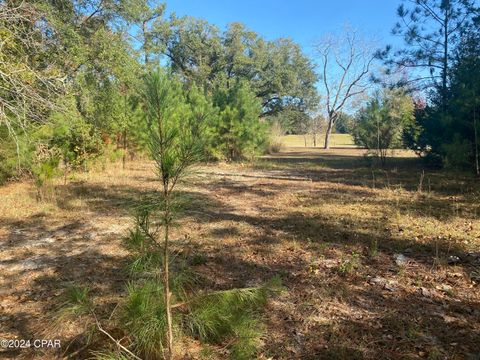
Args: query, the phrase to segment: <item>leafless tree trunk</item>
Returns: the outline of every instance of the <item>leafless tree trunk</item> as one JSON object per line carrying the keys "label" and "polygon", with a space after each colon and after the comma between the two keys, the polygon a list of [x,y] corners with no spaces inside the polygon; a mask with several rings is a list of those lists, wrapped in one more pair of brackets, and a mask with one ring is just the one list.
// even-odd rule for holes
{"label": "leafless tree trunk", "polygon": [[328,149],[330,145],[330,137],[339,113],[343,109],[350,105],[353,100],[366,92],[369,86],[368,76],[374,57],[374,51],[361,40],[355,30],[350,29],[346,29],[340,37],[335,37],[331,36],[316,46],[316,50],[321,59],[322,77],[325,94],[324,95],[327,118],[327,127],[324,148]]}

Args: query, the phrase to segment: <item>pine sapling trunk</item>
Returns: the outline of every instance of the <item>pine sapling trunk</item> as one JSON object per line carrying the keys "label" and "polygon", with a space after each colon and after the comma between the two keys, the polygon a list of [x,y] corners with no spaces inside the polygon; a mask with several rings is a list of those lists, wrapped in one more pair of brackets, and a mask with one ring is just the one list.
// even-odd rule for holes
{"label": "pine sapling trunk", "polygon": [[[125,168],[126,159],[127,145],[127,129],[126,125],[123,126],[125,126],[123,130],[123,148],[122,165],[123,171]],[[127,105],[128,107],[127,96],[125,92],[124,99],[124,118],[125,122],[127,118]]]}
{"label": "pine sapling trunk", "polygon": [[384,160],[382,152],[380,148],[380,131],[379,120],[377,117],[377,157],[378,155],[381,159],[381,163],[383,167],[384,165]]}
{"label": "pine sapling trunk", "polygon": [[173,358],[173,332],[172,325],[171,296],[169,282],[169,239],[170,211],[170,195],[167,189],[164,193],[165,197],[165,216],[164,249],[164,277],[165,297],[165,301],[167,324],[167,354],[166,358],[169,360]]}

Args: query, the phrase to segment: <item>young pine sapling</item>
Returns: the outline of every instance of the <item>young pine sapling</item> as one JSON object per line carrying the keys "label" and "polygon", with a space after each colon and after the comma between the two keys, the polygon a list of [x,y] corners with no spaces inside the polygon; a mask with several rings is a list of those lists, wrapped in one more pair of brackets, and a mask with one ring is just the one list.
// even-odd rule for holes
{"label": "young pine sapling", "polygon": [[169,265],[169,255],[170,231],[174,214],[173,207],[173,191],[179,180],[190,166],[198,162],[201,158],[204,151],[204,145],[202,141],[202,130],[205,120],[208,116],[208,103],[196,88],[191,89],[187,94],[183,89],[183,84],[173,76],[158,70],[146,76],[142,93],[145,114],[148,125],[148,134],[150,151],[156,167],[158,179],[161,183],[162,202],[161,207],[161,217],[163,225],[162,237],[155,239],[158,246],[162,248],[163,256],[163,279],[167,325],[166,344],[167,349],[166,358],[170,360],[173,356],[173,333]]}

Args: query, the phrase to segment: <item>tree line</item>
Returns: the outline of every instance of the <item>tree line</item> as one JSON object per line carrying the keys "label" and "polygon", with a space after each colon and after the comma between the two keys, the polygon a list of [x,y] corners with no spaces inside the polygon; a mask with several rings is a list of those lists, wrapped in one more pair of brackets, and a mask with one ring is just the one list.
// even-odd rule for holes
{"label": "tree line", "polygon": [[252,157],[266,147],[268,127],[266,119],[286,110],[305,114],[317,103],[316,76],[313,63],[303,54],[299,46],[289,39],[266,40],[240,23],[232,23],[223,31],[205,21],[191,17],[178,17],[173,13],[168,13],[164,4],[152,4],[147,0],[29,1],[6,0],[0,2],[1,63],[0,68],[0,179],[4,180],[27,173],[41,178],[47,167],[62,165],[63,169],[83,167],[100,156],[121,156],[125,162],[127,156],[141,151],[147,146],[145,113],[138,94],[144,76],[159,67],[164,68],[180,81],[185,91],[195,88],[199,96],[203,96],[214,114],[209,121],[205,151],[210,158],[231,160]]}
{"label": "tree line", "polygon": [[204,99],[211,112],[204,151],[207,158],[232,160],[253,157],[268,148],[269,132],[312,134],[317,147],[317,135],[324,134],[323,146],[328,149],[330,134],[334,131],[352,134],[358,145],[385,154],[384,148],[401,147],[412,149],[432,165],[472,169],[479,174],[478,135],[478,98],[479,18],[476,0],[403,0],[397,11],[399,22],[393,27],[393,33],[404,38],[404,48],[398,49],[388,46],[380,50],[363,39],[355,30],[347,28],[341,36],[327,36],[315,45],[316,55],[310,60],[291,39],[266,40],[240,23],[233,23],[223,30],[203,20],[188,16],[180,17],[168,12],[165,4],[141,0],[34,1],[4,0],[0,3],[0,182],[30,173],[41,184],[60,167],[65,173],[76,168],[86,169],[95,159],[121,157],[124,161],[147,148],[145,112],[139,93],[144,76],[160,66],[177,78],[187,93],[192,89]]}

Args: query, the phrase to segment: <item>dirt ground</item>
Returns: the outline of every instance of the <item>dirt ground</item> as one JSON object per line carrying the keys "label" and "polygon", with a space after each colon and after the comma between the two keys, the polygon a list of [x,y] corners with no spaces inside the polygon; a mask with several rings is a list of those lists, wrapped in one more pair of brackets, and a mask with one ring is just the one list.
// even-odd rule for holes
{"label": "dirt ground", "polygon": [[[383,169],[371,169],[361,150],[351,149],[324,150],[299,148],[289,148],[279,154],[265,157],[252,164],[216,164],[200,166],[178,189],[190,202],[188,209],[180,215],[174,238],[192,256],[201,256],[204,260],[194,268],[210,281],[212,289],[252,286],[280,275],[286,291],[270,301],[265,316],[266,336],[258,358],[268,359],[480,359],[480,184],[470,175],[422,169],[418,160],[402,152]],[[68,345],[78,334],[78,324],[66,324],[56,333],[49,327],[64,290],[70,285],[89,285],[98,302],[110,307],[124,294],[125,276],[123,268],[128,254],[122,246],[122,238],[132,223],[130,205],[142,195],[153,193],[157,187],[152,165],[146,161],[132,161],[124,171],[120,166],[108,166],[105,170],[76,175],[65,184],[61,178],[55,183],[55,199],[37,203],[35,190],[30,183],[13,183],[0,188],[0,339],[61,339],[62,349],[0,349],[0,359],[60,358],[68,354]]]}

